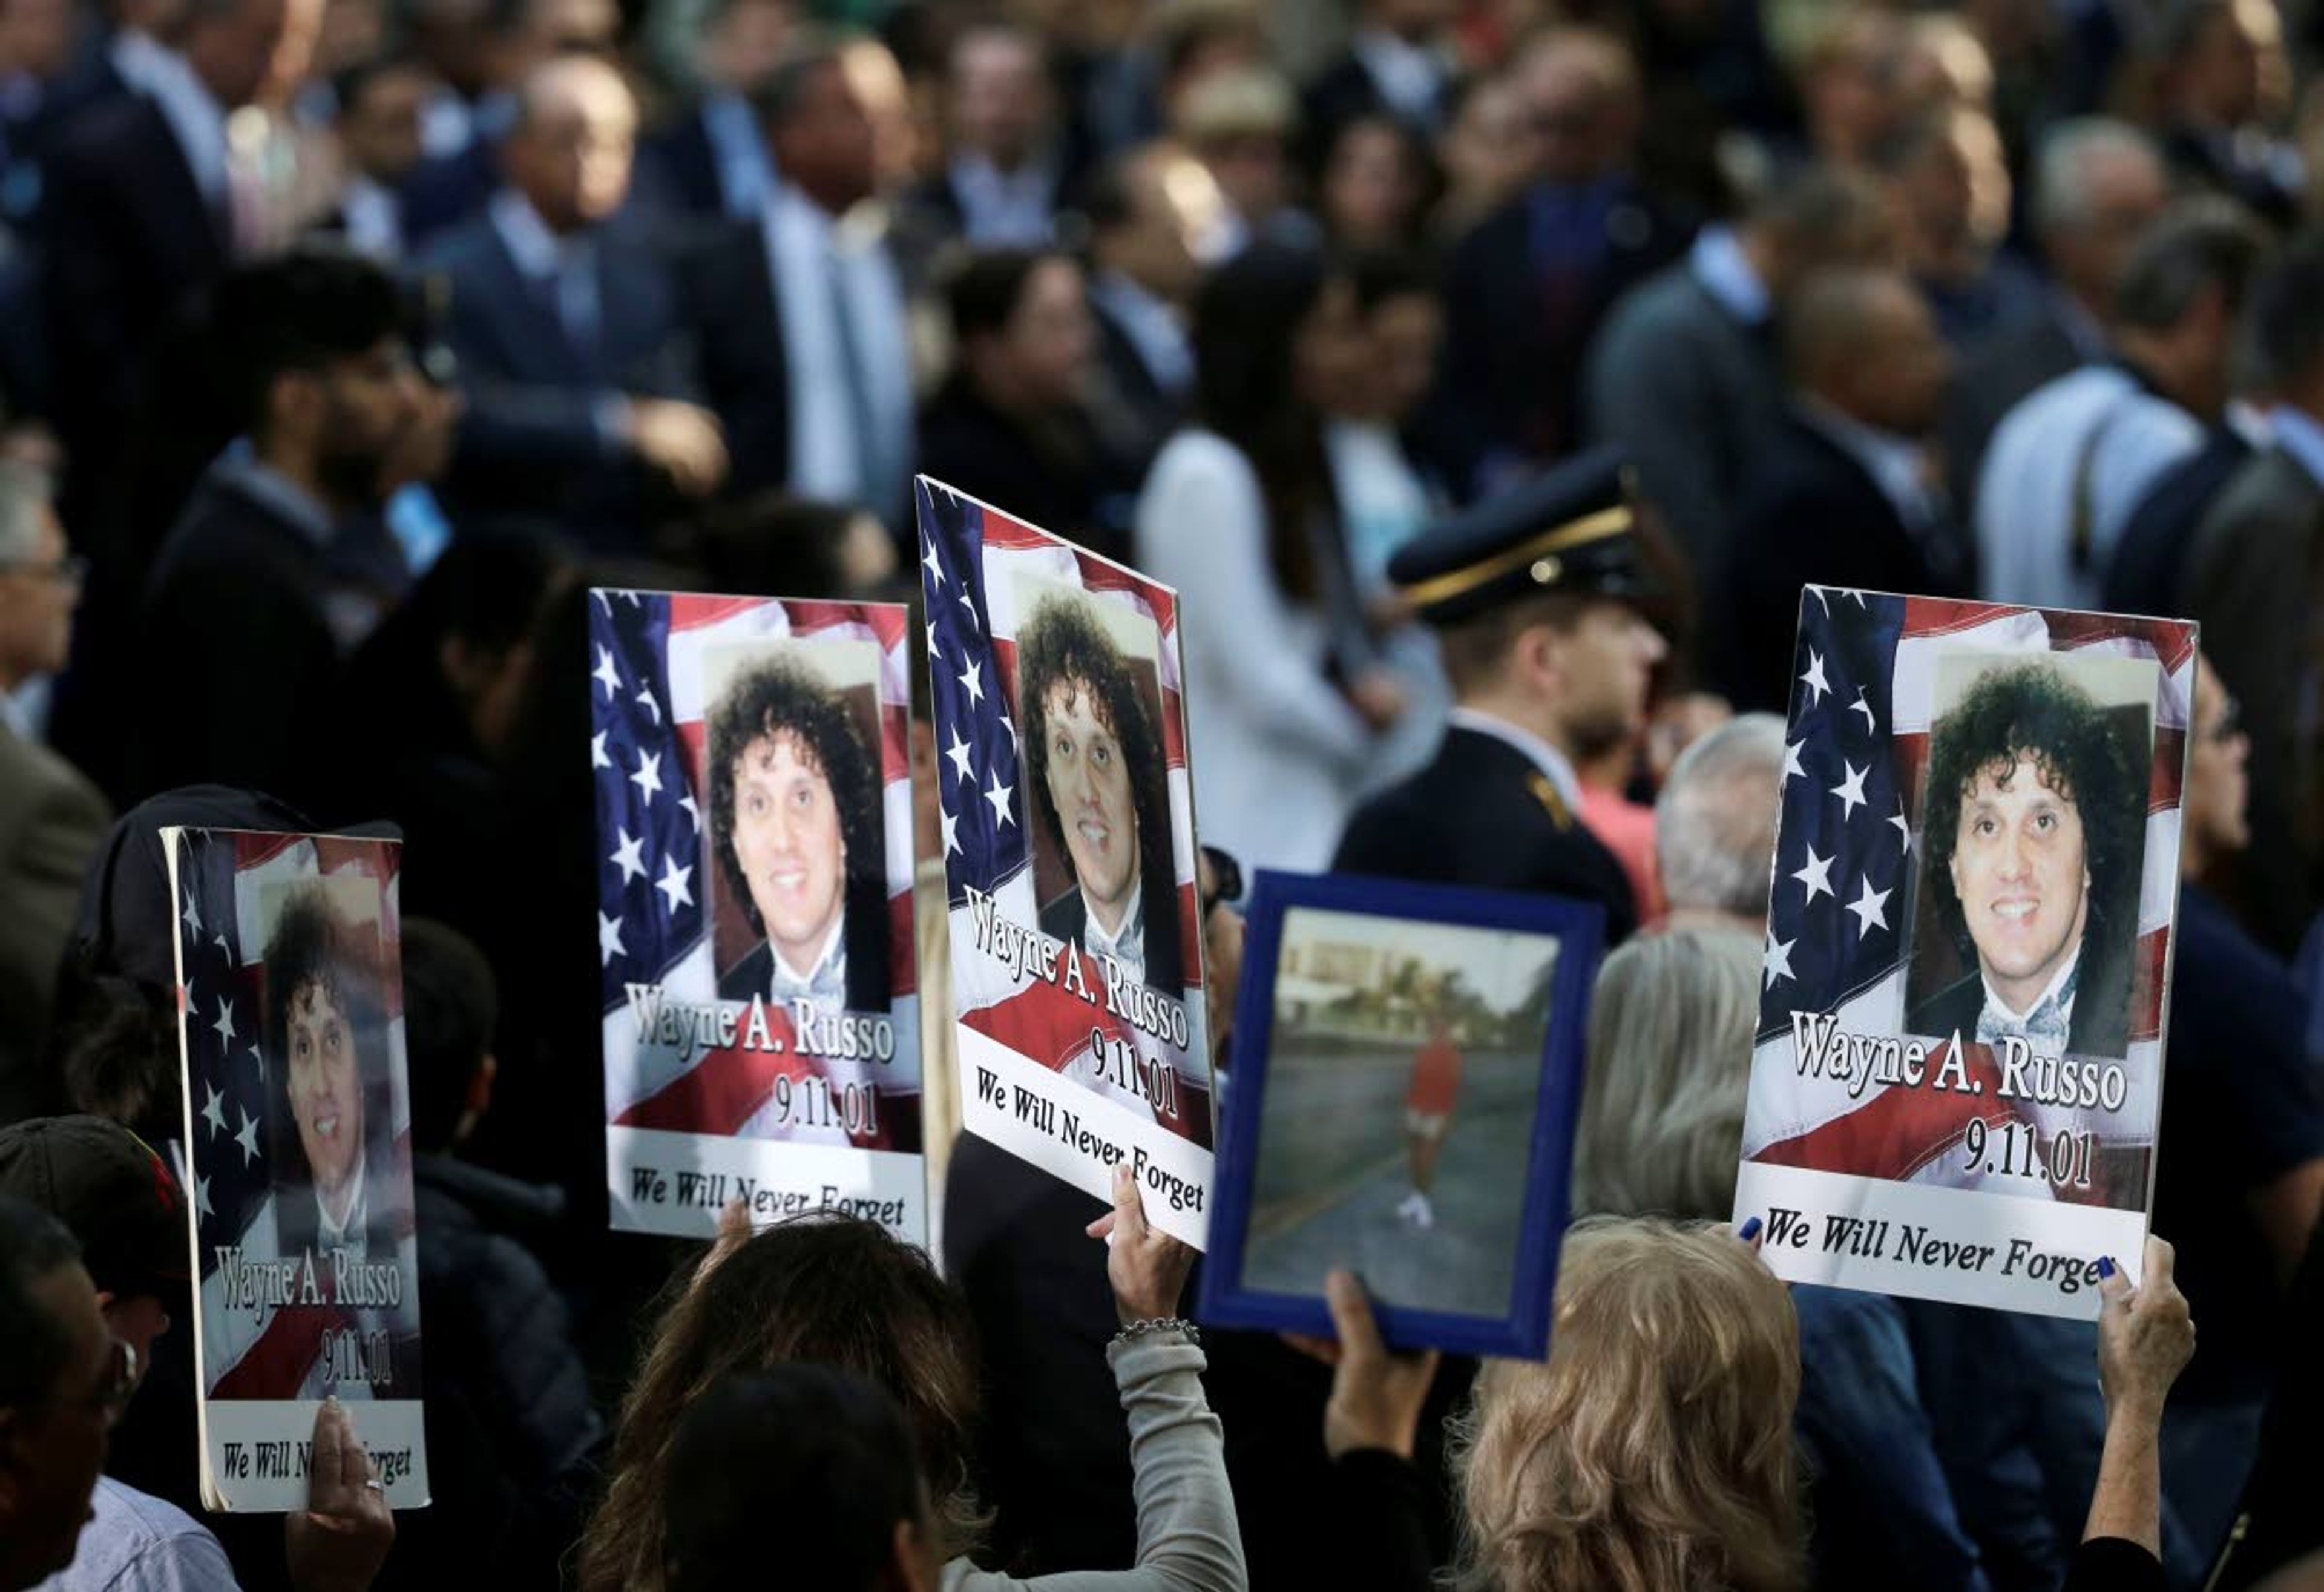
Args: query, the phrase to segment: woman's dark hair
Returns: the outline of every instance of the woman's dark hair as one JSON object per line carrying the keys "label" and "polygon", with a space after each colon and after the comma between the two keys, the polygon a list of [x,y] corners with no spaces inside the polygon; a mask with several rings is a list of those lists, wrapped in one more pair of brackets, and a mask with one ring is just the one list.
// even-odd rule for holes
{"label": "woman's dark hair", "polygon": [[2034,764],[2044,785],[2074,805],[2082,828],[2091,932],[2113,930],[2135,912],[2144,834],[2145,783],[2134,759],[2103,708],[2051,662],[2034,662],[1995,670],[1977,679],[1933,727],[1923,815],[1924,877],[1933,882],[1941,919],[1973,967],[1975,952],[1950,874],[1962,803],[1980,774],[2006,778],[2022,758]]}
{"label": "woman's dark hair", "polygon": [[873,954],[855,928],[868,915],[885,944],[887,886],[879,765],[862,739],[844,700],[802,661],[778,655],[753,663],[735,679],[708,716],[706,743],[713,846],[725,883],[754,931],[766,931],[735,847],[735,764],[755,740],[788,736],[829,784],[839,818],[845,858],[846,944],[852,967],[858,954]]}
{"label": "woman's dark hair", "polygon": [[779,490],[770,490],[707,506],[697,519],[690,551],[706,590],[724,592],[782,592],[797,599],[839,601],[859,600],[872,594],[849,588],[844,557],[844,546],[860,510],[843,504],[798,497]]}
{"label": "woman's dark hair", "polygon": [[1160,733],[1126,661],[1085,601],[1049,597],[1039,603],[1018,634],[1019,704],[1031,810],[1071,868],[1065,823],[1047,790],[1049,698],[1059,687],[1076,680],[1086,684],[1102,721],[1121,746],[1127,767],[1140,847],[1140,877],[1148,939],[1176,944],[1179,928],[1168,801],[1167,773]]}
{"label": "woman's dark hair", "polygon": [[651,1592],[664,1584],[667,1492],[674,1436],[683,1415],[724,1374],[805,1361],[859,1374],[894,1397],[907,1419],[933,1504],[942,1556],[957,1557],[973,1546],[984,1523],[970,1491],[970,1466],[979,1384],[973,1321],[964,1300],[921,1253],[873,1223],[852,1217],[809,1216],[764,1229],[722,1257],[713,1251],[699,1268],[673,1275],[658,1328],[623,1404],[613,1444],[608,1489],[581,1542],[580,1578],[585,1592]]}
{"label": "woman's dark hair", "polygon": [[1256,243],[1212,273],[1195,297],[1192,338],[1197,373],[1196,410],[1200,421],[1244,453],[1258,476],[1268,518],[1269,558],[1276,578],[1287,597],[1305,601],[1318,595],[1320,581],[1313,542],[1314,516],[1336,512],[1319,414],[1296,394],[1296,348],[1301,332],[1338,276],[1314,250]]}
{"label": "woman's dark hair", "polygon": [[758,1592],[769,1584],[766,1553],[770,1541],[782,1542],[782,1579],[788,1586],[869,1592],[895,1555],[895,1526],[923,1520],[926,1504],[910,1429],[893,1398],[866,1379],[833,1366],[797,1363],[723,1375],[687,1407],[670,1446],[663,1492],[666,1529],[662,1559],[669,1592]]}
{"label": "woman's dark hair", "polygon": [[1071,264],[1070,256],[1055,250],[1016,248],[982,249],[967,256],[950,278],[946,292],[946,302],[954,339],[963,347],[973,338],[1002,332],[1018,311],[1031,279],[1043,264],[1055,261]]}
{"label": "woman's dark hair", "polygon": [[88,956],[75,953],[60,974],[54,1020],[47,1041],[51,1076],[60,1078],[70,1110],[115,1121],[154,1143],[183,1134],[181,1072],[177,1015],[171,999],[137,979],[96,970]]}
{"label": "woman's dark hair", "polygon": [[498,988],[489,964],[473,941],[448,926],[429,919],[407,917],[401,921],[400,946],[412,1148],[432,1153],[450,1150],[479,1068],[493,1050],[499,1013]]}

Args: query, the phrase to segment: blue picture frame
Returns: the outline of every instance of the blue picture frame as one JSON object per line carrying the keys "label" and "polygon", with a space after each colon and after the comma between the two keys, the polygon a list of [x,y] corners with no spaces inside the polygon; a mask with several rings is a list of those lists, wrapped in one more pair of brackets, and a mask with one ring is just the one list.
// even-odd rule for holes
{"label": "blue picture frame", "polygon": [[1252,1288],[1243,1282],[1246,1241],[1254,1203],[1262,1108],[1268,1083],[1285,918],[1292,908],[1311,908],[1422,923],[1511,931],[1551,938],[1558,942],[1525,1178],[1509,1306],[1501,1316],[1473,1315],[1373,1301],[1383,1338],[1394,1347],[1539,1360],[1546,1356],[1559,1245],[1569,1219],[1574,1133],[1581,1106],[1588,1006],[1605,934],[1603,908],[1579,901],[1341,875],[1314,876],[1261,871],[1254,876],[1214,1179],[1209,1247],[1200,1272],[1199,1320],[1208,1325],[1333,1336],[1333,1328],[1323,1293],[1292,1294]]}

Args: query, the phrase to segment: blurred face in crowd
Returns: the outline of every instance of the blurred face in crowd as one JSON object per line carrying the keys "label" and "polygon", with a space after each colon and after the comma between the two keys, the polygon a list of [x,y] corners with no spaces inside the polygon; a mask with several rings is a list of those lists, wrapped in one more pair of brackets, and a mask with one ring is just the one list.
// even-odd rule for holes
{"label": "blurred face in crowd", "polygon": [[1097,340],[1079,268],[1065,257],[1047,257],[1036,264],[1026,277],[1011,315],[998,332],[980,338],[966,350],[968,366],[988,399],[1005,410],[1038,411],[1068,408],[1079,401],[1085,391]]}
{"label": "blurred face in crowd", "polygon": [[328,1209],[344,1213],[350,1207],[364,1143],[364,1110],[353,1026],[345,1010],[321,984],[309,984],[292,993],[285,1042],[288,1092],[300,1139],[315,1187]]}
{"label": "blurred face in crowd", "polygon": [[289,372],[279,378],[271,413],[267,451],[310,457],[316,484],[328,499],[344,507],[371,506],[383,500],[391,487],[391,465],[403,450],[428,400],[402,339],[391,336],[362,355],[330,361],[316,370]]}
{"label": "blurred face in crowd", "polygon": [[2289,73],[2283,50],[2281,18],[2272,0],[2236,0],[2200,26],[2190,47],[2173,66],[2172,83],[2181,116],[2200,126],[2232,127],[2280,116],[2289,94]]}
{"label": "blurred face in crowd", "polygon": [[70,62],[78,34],[77,13],[70,0],[12,0],[0,9],[0,70],[23,72],[38,82],[59,76]]}
{"label": "blurred face in crowd", "polygon": [[1585,184],[1622,168],[1630,158],[1637,121],[1637,90],[1632,68],[1618,46],[1593,33],[1558,33],[1536,45],[1516,66],[1516,79],[1534,134],[1538,176],[1557,184]]}
{"label": "blurred face in crowd", "polygon": [[351,102],[341,106],[337,130],[341,146],[350,167],[383,185],[394,186],[417,166],[422,156],[422,112],[437,84],[429,74],[415,64],[386,67],[367,78]]}
{"label": "blurred face in crowd", "polygon": [[1591,602],[1567,630],[1544,629],[1548,644],[1547,664],[1556,677],[1559,717],[1568,745],[1582,758],[1596,756],[1638,736],[1644,729],[1655,669],[1667,654],[1667,643],[1643,615],[1628,605],[1610,600]]}
{"label": "blurred face in crowd", "polygon": [[198,17],[187,32],[182,53],[210,92],[229,109],[254,102],[272,81],[287,77],[294,82],[304,75],[320,13],[317,0],[239,0],[223,11]]}
{"label": "blurred face in crowd", "polygon": [[835,792],[818,761],[796,735],[785,732],[752,739],[734,762],[734,846],[755,906],[772,949],[796,971],[812,972],[844,909],[845,845]]}
{"label": "blurred face in crowd", "polygon": [[1979,112],[1957,109],[1944,114],[1944,125],[1927,138],[1914,158],[1898,172],[1896,186],[1906,222],[1908,241],[1915,266],[1934,276],[1978,268],[2007,231],[2011,186],[2001,142],[1990,119]]}
{"label": "blurred face in crowd", "polygon": [[1130,203],[1130,216],[1094,242],[1097,258],[1108,268],[1120,272],[1160,298],[1181,304],[1190,299],[1200,277],[1202,241],[1218,227],[1225,201],[1208,169],[1187,154],[1164,147],[1132,157],[1123,175]]}
{"label": "blurred face in crowd", "polygon": [[530,48],[547,54],[582,53],[610,60],[616,51],[620,26],[620,13],[616,0],[532,0],[529,14]]}
{"label": "blurred face in crowd", "polygon": [[1924,299],[1903,273],[1890,272],[1861,285],[1826,336],[1828,349],[1808,378],[1810,388],[1845,414],[1863,423],[1904,437],[1922,437],[1932,428],[1951,368],[1950,356]]}
{"label": "blurred face in crowd", "polygon": [[790,0],[730,0],[712,23],[704,51],[703,65],[706,75],[722,87],[745,92],[778,65],[798,26],[798,10]]}
{"label": "blurred face in crowd", "polygon": [[1443,332],[1443,309],[1433,293],[1414,292],[1395,294],[1376,302],[1366,319],[1372,347],[1371,364],[1378,417],[1393,424],[1403,421],[1417,408],[1433,385]]}
{"label": "blurred face in crowd", "polygon": [[1367,20],[1372,24],[1413,42],[1425,42],[1453,23],[1460,9],[1456,0],[1372,0],[1365,9]]}
{"label": "blurred face in crowd", "polygon": [[82,1528],[89,1517],[91,1495],[106,1456],[109,1420],[119,1409],[119,1351],[106,1328],[92,1282],[78,1262],[60,1266],[26,1290],[70,1339],[60,1372],[45,1395],[7,1411],[0,1433],[0,1585],[29,1587],[71,1563]]}
{"label": "blurred face in crowd", "polygon": [[2049,786],[2034,757],[2021,754],[2013,765],[1991,765],[1975,773],[1963,797],[1950,875],[1986,979],[2013,1010],[2026,1014],[2080,943],[2086,922],[2089,877],[2085,863],[2084,831],[2078,807],[2071,797]]}
{"label": "blurred face in crowd", "polygon": [[1303,403],[1327,414],[1363,413],[1373,391],[1373,347],[1360,310],[1354,286],[1342,277],[1327,281],[1296,337],[1293,347],[1293,389]]}
{"label": "blurred face in crowd", "polygon": [[1532,125],[1517,84],[1506,75],[1481,80],[1463,99],[1455,119],[1440,142],[1438,154],[1452,187],[1482,196],[1511,194],[1525,182],[1540,159]]}
{"label": "blurred face in crowd", "polygon": [[1140,849],[1128,760],[1114,728],[1087,681],[1069,680],[1056,683],[1043,707],[1044,732],[1047,738],[1046,780],[1048,794],[1065,829],[1068,855],[1078,883],[1101,924],[1111,933],[1119,929],[1139,876]]}
{"label": "blurred face in crowd", "polygon": [[1035,44],[1022,34],[996,28],[969,32],[954,47],[949,80],[951,134],[957,153],[982,154],[1002,171],[1012,170],[1037,151],[1051,113],[1050,92],[1043,61]]}
{"label": "blurred face in crowd", "polygon": [[1867,10],[1845,11],[1835,32],[1812,54],[1801,84],[1812,143],[1819,155],[1842,165],[1860,162],[1877,141],[1895,125],[1901,108],[1904,40],[1898,20],[1884,13]]}
{"label": "blurred face in crowd", "polygon": [[908,84],[894,54],[876,39],[861,38],[849,41],[841,50],[841,69],[872,127],[875,186],[881,191],[891,191],[908,185],[918,174],[922,136]]}
{"label": "blurred face in crowd", "polygon": [[2159,159],[2146,150],[2100,145],[2088,150],[2081,157],[2073,180],[2080,198],[2070,217],[2051,225],[2041,241],[2053,270],[2095,312],[2104,315],[2130,251],[2148,226],[2161,214],[2169,198],[2168,178]]}
{"label": "blurred face in crowd", "polygon": [[2249,738],[2240,728],[2238,707],[2206,659],[2200,659],[2194,691],[2188,778],[2184,804],[2190,853],[2199,861],[2242,851],[2250,842],[2247,819]]}
{"label": "blurred face in crowd", "polygon": [[819,207],[835,216],[843,213],[874,192],[878,149],[874,125],[850,77],[836,64],[816,71],[787,117],[770,129],[770,145],[779,170]]}
{"label": "blurred face in crowd", "polygon": [[612,68],[586,57],[566,57],[537,68],[522,92],[520,120],[503,147],[508,176],[551,230],[561,235],[600,224],[620,208],[627,194],[632,175],[637,125],[636,105],[626,85]]}
{"label": "blurred face in crowd", "polygon": [[1977,33],[1956,15],[1931,14],[1914,18],[1908,25],[1898,72],[1899,95],[1904,106],[1915,110],[1948,106],[1990,113],[1994,85],[1992,62]]}
{"label": "blurred face in crowd", "polygon": [[69,659],[73,616],[82,595],[78,572],[69,562],[69,550],[63,530],[52,506],[43,504],[37,512],[39,528],[29,554],[20,561],[0,562],[0,689],[12,689],[28,677],[61,671]]}
{"label": "blurred face in crowd", "polygon": [[1277,132],[1254,130],[1221,134],[1204,142],[1202,157],[1216,186],[1236,215],[1250,222],[1263,220],[1286,203],[1288,176],[1283,136]]}
{"label": "blurred face in crowd", "polygon": [[1380,118],[1361,118],[1347,125],[1334,143],[1323,178],[1322,206],[1325,226],[1335,242],[1353,247],[1381,247],[1396,244],[1412,233],[1422,198],[1422,179],[1405,135],[1392,124]]}

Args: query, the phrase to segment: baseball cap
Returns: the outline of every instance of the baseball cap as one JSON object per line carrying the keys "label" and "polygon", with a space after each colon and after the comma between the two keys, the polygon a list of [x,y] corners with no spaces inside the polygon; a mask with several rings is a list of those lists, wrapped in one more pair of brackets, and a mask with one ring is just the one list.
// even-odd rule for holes
{"label": "baseball cap", "polygon": [[83,1263],[98,1289],[119,1297],[172,1293],[189,1278],[189,1246],[183,1192],[161,1156],[126,1128],[99,1116],[74,1115],[32,1119],[0,1128],[0,1189],[47,1210],[69,1228],[81,1245]]}

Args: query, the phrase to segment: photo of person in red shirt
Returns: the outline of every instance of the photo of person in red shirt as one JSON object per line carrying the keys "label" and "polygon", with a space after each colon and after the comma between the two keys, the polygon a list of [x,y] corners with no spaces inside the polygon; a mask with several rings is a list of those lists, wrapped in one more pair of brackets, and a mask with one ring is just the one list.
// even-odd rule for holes
{"label": "photo of person in red shirt", "polygon": [[1412,1190],[1397,1208],[1399,1217],[1423,1231],[1434,1226],[1435,1215],[1429,1195],[1461,1085],[1463,1058],[1442,1016],[1432,1018],[1429,1039],[1415,1057],[1406,1104],[1405,1123]]}

